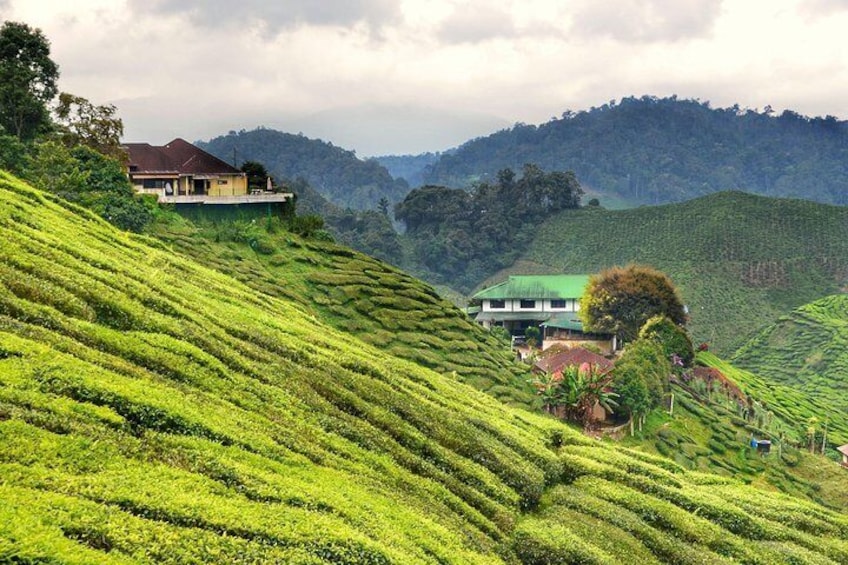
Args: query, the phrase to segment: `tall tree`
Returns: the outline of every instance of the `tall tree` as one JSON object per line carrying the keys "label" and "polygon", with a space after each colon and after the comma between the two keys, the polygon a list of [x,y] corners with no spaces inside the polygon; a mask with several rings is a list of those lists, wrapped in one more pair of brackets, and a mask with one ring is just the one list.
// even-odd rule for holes
{"label": "tall tree", "polygon": [[0,126],[8,133],[24,141],[28,141],[49,127],[50,119],[48,105],[55,97],[57,93],[58,66],[50,58],[49,42],[40,29],[28,27],[28,24],[6,21],[0,29]]}
{"label": "tall tree", "polygon": [[580,317],[589,330],[616,334],[621,340],[630,341],[636,339],[639,331],[652,316],[663,315],[669,318],[674,324],[683,325],[687,321],[684,306],[675,287],[667,275],[650,267],[637,265],[630,265],[626,267],[613,267],[591,277],[581,301]]}
{"label": "tall tree", "polygon": [[66,146],[71,147],[83,145],[95,150],[102,154],[122,162],[126,161],[126,155],[120,144],[120,139],[123,134],[123,124],[121,119],[116,116],[117,108],[113,105],[95,105],[86,99],[82,97],[63,92],[59,95],[58,104],[55,110],[56,120],[61,136]]}
{"label": "tall tree", "polygon": [[248,160],[243,163],[241,167],[241,171],[247,174],[248,185],[250,189],[257,189],[262,190],[266,189],[268,179],[270,176],[264,164],[258,161]]}

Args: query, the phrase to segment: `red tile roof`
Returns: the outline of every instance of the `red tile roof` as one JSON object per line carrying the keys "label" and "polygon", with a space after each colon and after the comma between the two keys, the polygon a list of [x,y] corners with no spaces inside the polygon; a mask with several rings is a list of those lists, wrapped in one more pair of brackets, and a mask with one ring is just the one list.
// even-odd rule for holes
{"label": "red tile roof", "polygon": [[536,362],[533,368],[544,372],[551,373],[558,371],[567,366],[578,366],[587,363],[592,366],[597,366],[603,373],[609,370],[613,367],[614,363],[601,355],[595,353],[580,347],[566,350],[543,358]]}
{"label": "red tile roof", "polygon": [[159,147],[153,146],[147,143],[129,143],[125,145],[129,155],[130,172],[137,174],[164,173],[199,175],[204,174],[238,174],[242,172],[227,163],[178,137],[166,145]]}

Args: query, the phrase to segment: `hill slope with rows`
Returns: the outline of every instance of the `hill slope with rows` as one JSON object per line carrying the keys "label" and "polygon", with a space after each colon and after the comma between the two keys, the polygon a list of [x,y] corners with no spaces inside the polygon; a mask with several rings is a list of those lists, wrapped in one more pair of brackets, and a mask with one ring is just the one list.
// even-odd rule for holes
{"label": "hill slope with rows", "polygon": [[763,331],[737,351],[733,357],[733,364],[769,378],[770,382],[778,383],[784,388],[804,400],[797,404],[803,409],[796,419],[803,420],[816,417],[820,427],[829,422],[832,440],[840,444],[848,443],[848,346],[848,293],[826,297],[796,309]]}
{"label": "hill slope with rows", "polygon": [[237,279],[259,292],[299,303],[324,322],[398,357],[412,361],[488,392],[505,402],[527,407],[532,403],[532,393],[528,384],[528,366],[517,362],[507,343],[500,341],[435,292],[433,288],[390,265],[346,247],[315,239],[303,239],[275,228],[276,224],[264,222],[260,225],[235,222],[215,225],[173,221],[160,223],[155,230],[157,236],[176,251]]}
{"label": "hill slope with rows", "polygon": [[[731,353],[761,329],[791,310],[848,286],[848,208],[788,199],[776,199],[727,191],[679,204],[614,211],[588,208],[564,212],[544,222],[523,258],[508,272],[529,272],[594,273],[606,267],[634,262],[652,265],[670,275],[690,309],[690,329],[696,341],[708,341],[719,353]],[[489,281],[502,279],[506,273],[500,273]]]}
{"label": "hill slope with rows", "polygon": [[322,323],[295,301],[272,296],[183,257],[160,242],[119,232],[88,212],[30,188],[0,172],[0,482],[0,561],[20,563],[232,563],[263,562],[377,564],[392,563],[618,563],[636,558],[643,563],[838,563],[848,561],[848,518],[811,503],[759,491],[726,478],[687,471],[667,460],[597,442],[551,419],[504,406],[491,397],[416,364],[402,360]]}

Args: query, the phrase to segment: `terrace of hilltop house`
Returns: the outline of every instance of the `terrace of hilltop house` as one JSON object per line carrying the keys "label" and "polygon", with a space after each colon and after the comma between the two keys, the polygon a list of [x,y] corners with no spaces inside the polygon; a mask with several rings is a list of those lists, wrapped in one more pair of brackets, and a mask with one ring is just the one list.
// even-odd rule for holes
{"label": "terrace of hilltop house", "polygon": [[472,298],[481,304],[474,320],[487,328],[504,327],[512,337],[514,344],[524,341],[528,327],[539,327],[543,350],[557,344],[573,347],[592,346],[609,355],[617,349],[616,336],[585,331],[579,316],[580,298],[589,280],[589,275],[513,275],[504,281],[479,291]]}
{"label": "terrace of hilltop house", "polygon": [[163,146],[154,146],[147,143],[129,143],[124,145],[128,155],[128,177],[138,193],[157,195],[159,202],[177,204],[243,204],[282,203],[292,199],[292,193],[276,191],[269,178],[266,186],[249,188],[247,174],[185,140],[178,138]]}

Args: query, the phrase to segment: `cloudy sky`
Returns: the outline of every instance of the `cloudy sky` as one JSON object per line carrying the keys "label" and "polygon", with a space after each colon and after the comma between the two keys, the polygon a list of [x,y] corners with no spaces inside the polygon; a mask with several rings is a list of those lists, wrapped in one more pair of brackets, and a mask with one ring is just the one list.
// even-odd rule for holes
{"label": "cloudy sky", "polygon": [[713,106],[790,109],[809,116],[848,117],[848,0],[266,0],[0,0],[0,17],[40,27],[51,42],[52,56],[61,68],[60,89],[100,103],[116,104],[124,121],[126,140],[164,143],[177,136],[191,140],[206,139],[235,130],[264,126],[327,140],[365,156],[442,150],[517,122],[541,123],[570,110],[588,109],[628,95],[678,96],[710,101]]}

